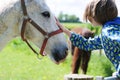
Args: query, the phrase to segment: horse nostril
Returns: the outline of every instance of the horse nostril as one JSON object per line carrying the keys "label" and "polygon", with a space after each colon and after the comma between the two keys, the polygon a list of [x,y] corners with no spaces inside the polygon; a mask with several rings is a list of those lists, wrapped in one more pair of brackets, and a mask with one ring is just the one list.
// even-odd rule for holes
{"label": "horse nostril", "polygon": [[66,48],[66,51],[68,51],[68,48]]}
{"label": "horse nostril", "polygon": [[68,48],[66,48],[65,53],[66,56],[68,53]]}

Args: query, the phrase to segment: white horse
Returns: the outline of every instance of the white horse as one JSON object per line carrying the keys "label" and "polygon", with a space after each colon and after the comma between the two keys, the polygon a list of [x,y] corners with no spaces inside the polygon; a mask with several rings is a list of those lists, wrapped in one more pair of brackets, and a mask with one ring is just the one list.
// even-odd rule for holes
{"label": "white horse", "polygon": [[[4,48],[4,47],[9,41],[18,36],[20,36],[21,32],[22,25],[25,18],[24,12],[22,8],[21,1],[22,0],[2,0],[4,1],[0,2],[0,50]],[[49,8],[46,4],[44,0],[24,0],[27,12],[27,16],[28,16],[40,27],[47,33],[50,33],[55,31],[59,29],[60,28],[56,25],[56,21],[54,16],[51,12]],[[66,40],[63,33],[61,33],[53,36],[49,39],[45,47],[45,50],[46,52],[55,63],[59,63],[65,59],[67,55],[66,50],[67,52],[67,47]],[[25,33],[25,37],[28,41],[28,39],[34,43],[37,47],[41,48],[43,42],[45,38],[46,37],[33,26],[35,25],[31,25],[30,22],[25,25],[26,26]]]}

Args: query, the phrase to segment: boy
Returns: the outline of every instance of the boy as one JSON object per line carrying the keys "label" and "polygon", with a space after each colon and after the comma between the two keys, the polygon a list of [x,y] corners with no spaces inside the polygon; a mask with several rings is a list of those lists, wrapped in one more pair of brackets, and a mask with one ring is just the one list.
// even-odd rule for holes
{"label": "boy", "polygon": [[78,47],[79,48],[87,51],[100,49],[104,49],[105,53],[108,58],[112,63],[114,66],[116,70],[116,72],[115,72],[113,77],[109,77],[104,79],[107,80],[120,80],[120,17],[116,17],[118,16],[118,11],[115,3],[114,0],[94,0],[90,2],[87,6],[84,14],[84,18],[85,20],[90,22],[95,26],[102,26],[102,30],[100,35],[93,38],[86,39],[80,35],[77,34],[69,31],[69,30],[63,27],[59,22],[60,21],[57,21],[57,25],[60,26],[63,31],[64,32],[69,36],[71,41],[73,45]]}

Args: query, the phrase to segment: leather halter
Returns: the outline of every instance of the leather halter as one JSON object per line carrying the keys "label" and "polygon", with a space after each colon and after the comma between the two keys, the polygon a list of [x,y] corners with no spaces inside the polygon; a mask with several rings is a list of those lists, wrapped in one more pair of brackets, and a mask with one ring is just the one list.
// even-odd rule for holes
{"label": "leather halter", "polygon": [[[21,31],[21,36],[22,40],[26,42],[29,47],[31,48],[34,53],[38,55],[41,54],[42,56],[46,55],[43,53],[47,43],[48,39],[53,36],[62,32],[63,32],[61,28],[60,28],[58,25],[59,29],[50,33],[45,32],[42,28],[31,19],[28,15],[27,10],[25,5],[25,1],[23,0],[21,0],[21,4],[24,16],[24,20],[23,21]],[[44,40],[41,47],[40,53],[37,53],[37,51],[35,51],[31,45],[30,45],[28,41],[25,37],[26,36],[24,36],[27,22],[31,23],[33,26],[34,27],[41,33],[43,34],[44,38]]]}

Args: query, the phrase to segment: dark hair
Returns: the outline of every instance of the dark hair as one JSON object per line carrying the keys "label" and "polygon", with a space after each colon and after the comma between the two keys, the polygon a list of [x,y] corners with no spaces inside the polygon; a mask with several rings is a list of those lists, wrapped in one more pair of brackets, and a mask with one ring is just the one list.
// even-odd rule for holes
{"label": "dark hair", "polygon": [[113,19],[118,16],[118,11],[115,3],[114,0],[94,0],[88,4],[85,11],[84,16],[84,18],[86,21],[89,20],[88,17],[92,17],[95,21],[103,25],[104,23],[108,21]]}

